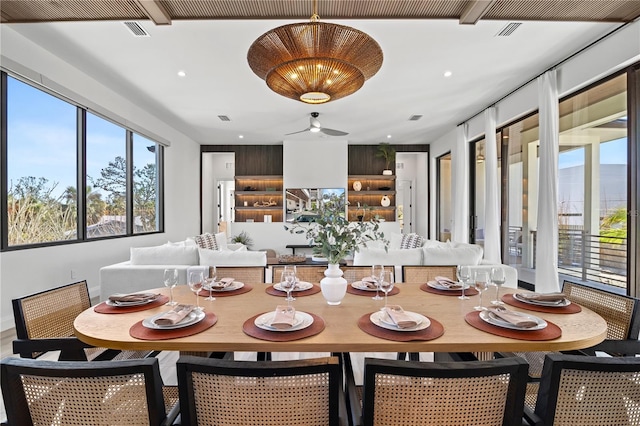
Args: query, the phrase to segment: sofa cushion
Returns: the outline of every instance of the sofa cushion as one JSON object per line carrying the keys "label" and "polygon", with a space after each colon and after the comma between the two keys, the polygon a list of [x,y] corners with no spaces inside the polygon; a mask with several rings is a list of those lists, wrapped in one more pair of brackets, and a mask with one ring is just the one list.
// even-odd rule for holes
{"label": "sofa cushion", "polygon": [[198,253],[196,247],[181,246],[165,245],[160,246],[148,247],[132,247],[130,250],[130,261],[132,265],[194,265],[198,263]]}
{"label": "sofa cushion", "polygon": [[195,240],[198,246],[199,247],[204,249],[219,250],[215,235],[210,233],[204,233],[194,237]]}
{"label": "sofa cushion", "polygon": [[353,265],[358,266],[365,266],[378,264],[387,265],[421,265],[423,253],[421,248],[409,249],[391,249],[387,251],[383,249],[371,248],[361,248],[358,252],[354,253]]}
{"label": "sofa cushion", "polygon": [[219,232],[214,235],[218,251],[219,250],[226,250],[227,248],[227,237],[226,233],[223,232]]}
{"label": "sofa cushion", "polygon": [[438,265],[478,265],[482,259],[483,253],[482,247],[474,244],[452,243],[447,243],[442,246],[430,246],[422,248],[423,254],[423,265],[429,266]]}
{"label": "sofa cushion", "polygon": [[424,243],[424,238],[416,233],[410,233],[408,234],[403,234],[400,246],[401,249],[410,249],[422,247]]}
{"label": "sofa cushion", "polygon": [[233,251],[229,250],[219,251],[199,248],[199,264],[207,266],[266,266],[266,252],[262,251]]}

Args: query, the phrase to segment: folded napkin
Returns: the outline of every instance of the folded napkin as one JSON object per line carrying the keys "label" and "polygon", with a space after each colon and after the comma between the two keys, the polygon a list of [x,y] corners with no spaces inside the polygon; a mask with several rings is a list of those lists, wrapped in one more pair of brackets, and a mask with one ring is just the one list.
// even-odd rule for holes
{"label": "folded napkin", "polygon": [[518,293],[518,296],[525,300],[540,301],[551,302],[556,303],[560,303],[564,302],[566,298],[566,294],[559,292],[554,293]]}
{"label": "folded napkin", "polygon": [[272,327],[280,329],[287,329],[293,327],[295,319],[295,310],[293,307],[285,305],[278,305],[275,311],[274,316],[270,325]]}
{"label": "folded napkin", "polygon": [[225,278],[222,278],[218,281],[212,283],[212,287],[215,288],[225,288],[229,286],[235,281],[233,278],[227,278],[229,277]]}
{"label": "folded napkin", "polygon": [[193,305],[178,304],[173,309],[163,314],[159,317],[155,319],[154,324],[164,326],[169,325],[173,325],[181,321],[195,308]]}
{"label": "folded napkin", "polygon": [[444,287],[454,289],[460,289],[462,288],[462,284],[446,277],[440,276],[436,276],[435,279],[438,284]]}
{"label": "folded napkin", "polygon": [[490,312],[494,314],[498,317],[518,327],[523,328],[531,328],[537,326],[538,324],[536,321],[532,320],[520,313],[513,311],[505,309],[488,308]]}
{"label": "folded napkin", "polygon": [[386,313],[394,324],[399,328],[409,328],[414,327],[419,324],[409,315],[405,312],[401,306],[397,305],[389,305],[383,308]]}
{"label": "folded napkin", "polygon": [[120,293],[109,296],[108,300],[112,302],[141,302],[150,301],[156,298],[159,294],[151,293],[143,293],[121,294]]}
{"label": "folded napkin", "polygon": [[368,288],[372,288],[373,289],[377,288],[377,284],[376,280],[372,277],[370,276],[366,276],[368,277],[363,277],[361,280],[362,285]]}

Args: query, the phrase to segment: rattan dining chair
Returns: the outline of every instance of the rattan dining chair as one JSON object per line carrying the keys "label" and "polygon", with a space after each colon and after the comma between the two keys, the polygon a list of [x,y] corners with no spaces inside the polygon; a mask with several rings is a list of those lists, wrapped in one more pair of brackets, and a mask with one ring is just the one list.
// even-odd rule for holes
{"label": "rattan dining chair", "polygon": [[522,421],[527,365],[522,359],[514,357],[500,360],[446,363],[387,360],[367,358],[365,362],[362,401],[357,400],[358,391],[345,362],[349,404],[353,425],[375,426],[426,425],[521,425]]}
{"label": "rattan dining chair", "polygon": [[311,426],[336,426],[346,423],[347,418],[342,389],[342,372],[337,357],[289,361],[234,361],[184,356],[177,361],[178,384],[181,404],[181,424],[192,425],[200,424],[215,425],[243,424],[250,425],[284,425],[297,424]]}
{"label": "rattan dining chair", "polygon": [[435,280],[436,276],[441,276],[455,280],[456,280],[456,266],[417,266],[403,265],[402,268],[403,278],[403,282],[408,283],[417,283],[421,284]]}
{"label": "rattan dining chair", "polygon": [[[265,267],[261,266],[217,266],[216,269],[217,278],[230,277],[237,281],[250,284],[254,283],[257,284],[265,282]],[[212,277],[212,267],[210,267],[209,277]]]}
{"label": "rattan dining chair", "polygon": [[59,360],[75,361],[88,360],[123,359],[132,359],[143,358],[150,355],[152,351],[119,351],[102,348],[97,348],[82,342],[74,336],[73,323],[77,315],[91,307],[87,283],[86,281],[80,281],[33,294],[12,300],[17,339],[13,340],[13,352],[24,358],[36,358],[49,351],[60,351]]}
{"label": "rattan dining chair", "polygon": [[[607,336],[603,342],[593,347],[571,352],[572,354],[596,355],[596,352],[603,352],[611,356],[621,356],[634,353],[640,330],[639,314],[640,308],[640,301],[636,298],[594,287],[565,280],[563,284],[562,291],[571,302],[587,308],[599,314],[607,322]],[[518,356],[526,360],[529,364],[529,383],[527,389],[525,404],[530,409],[535,408],[538,391],[538,386],[545,357],[550,352],[520,352],[510,353],[500,352],[495,355],[501,357]]]}
{"label": "rattan dining chair", "polygon": [[528,424],[539,426],[566,425],[595,426],[618,426],[623,425],[640,426],[640,357],[596,357],[553,353],[546,355],[538,392],[537,402],[533,413],[529,408],[525,408],[525,419]]}
{"label": "rattan dining chair", "polygon": [[[319,283],[321,279],[325,277],[324,272],[327,268],[326,264],[324,265],[294,265],[296,270],[296,276],[300,281],[304,281],[312,283]],[[280,282],[283,270],[284,270],[284,265],[274,265],[272,268],[272,282],[276,283]]]}
{"label": "rattan dining chair", "polygon": [[53,425],[78,426],[95,425],[153,425],[171,425],[179,413],[177,386],[163,387],[157,358],[121,361],[49,361],[9,357],[0,361],[1,384],[8,424],[12,426]]}

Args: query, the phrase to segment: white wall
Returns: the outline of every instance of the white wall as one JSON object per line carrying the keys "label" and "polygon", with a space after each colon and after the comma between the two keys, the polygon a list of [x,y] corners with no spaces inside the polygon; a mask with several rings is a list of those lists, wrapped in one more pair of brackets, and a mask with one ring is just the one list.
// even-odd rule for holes
{"label": "white wall", "polygon": [[200,178],[198,165],[200,160],[199,146],[192,140],[136,105],[134,101],[122,97],[91,77],[49,53],[16,33],[8,25],[0,25],[2,64],[4,68],[27,76],[35,81],[42,82],[80,103],[97,111],[108,111],[127,120],[127,125],[134,124],[137,130],[162,142],[172,144],[165,151],[165,232],[151,235],[90,242],[43,248],[19,250],[0,253],[0,329],[5,330],[14,326],[11,299],[61,285],[87,279],[92,297],[99,294],[99,267],[129,259],[129,248],[133,246],[150,246],[183,239],[187,236],[197,234],[199,230],[199,196]]}
{"label": "white wall", "polygon": [[323,138],[319,137],[312,139],[307,139],[299,141],[285,140],[283,144],[283,168],[284,188],[343,188],[347,188],[348,160],[348,143],[347,139]]}
{"label": "white wall", "polygon": [[233,181],[235,176],[235,154],[231,152],[229,153],[202,153],[202,232],[217,232],[217,223],[220,216],[218,205],[218,181],[223,180],[229,180]]}

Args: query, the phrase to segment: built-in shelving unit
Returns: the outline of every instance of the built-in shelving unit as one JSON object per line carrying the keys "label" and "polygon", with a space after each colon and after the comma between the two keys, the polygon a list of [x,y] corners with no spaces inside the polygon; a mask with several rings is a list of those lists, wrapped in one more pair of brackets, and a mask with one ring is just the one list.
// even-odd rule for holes
{"label": "built-in shelving unit", "polygon": [[235,176],[235,222],[267,222],[270,215],[272,222],[283,222],[283,177],[272,175],[253,175],[249,176]]}
{"label": "built-in shelving unit", "polygon": [[[368,220],[376,216],[387,221],[395,221],[396,214],[396,175],[350,175],[348,178],[348,217],[350,221]],[[388,197],[388,206],[382,206],[383,197]]]}

